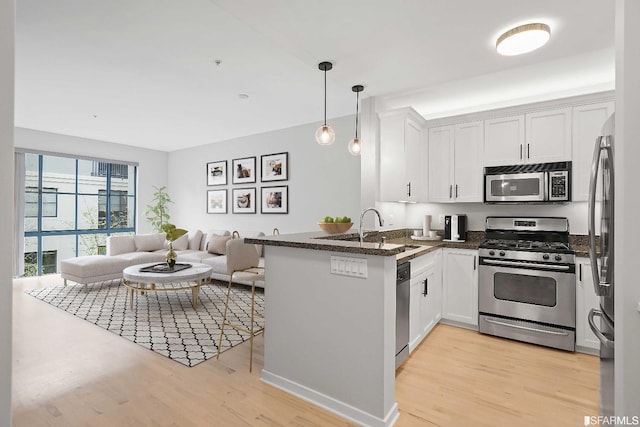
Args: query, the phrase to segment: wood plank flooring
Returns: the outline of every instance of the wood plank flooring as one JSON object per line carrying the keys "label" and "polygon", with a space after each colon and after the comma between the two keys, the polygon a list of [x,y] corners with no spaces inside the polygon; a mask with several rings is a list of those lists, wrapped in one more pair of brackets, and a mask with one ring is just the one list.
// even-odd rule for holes
{"label": "wood plank flooring", "polygon": [[[239,346],[223,354],[218,362],[215,358],[190,369],[24,294],[23,289],[60,285],[63,281],[56,275],[14,280],[13,389],[13,427],[134,426],[343,426],[352,425],[339,417],[262,383],[260,379],[263,350],[262,336],[255,341],[254,373],[248,373],[248,344]],[[481,335],[475,332],[440,324],[398,371],[396,393],[401,415],[396,426],[499,426],[582,425],[584,415],[598,415],[598,358],[591,356],[563,352]]]}

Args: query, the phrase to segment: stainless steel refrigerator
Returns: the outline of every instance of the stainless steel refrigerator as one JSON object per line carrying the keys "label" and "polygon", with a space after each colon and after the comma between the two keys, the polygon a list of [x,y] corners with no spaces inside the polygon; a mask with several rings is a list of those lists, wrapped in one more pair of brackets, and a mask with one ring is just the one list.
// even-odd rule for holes
{"label": "stainless steel refrigerator", "polygon": [[[599,309],[589,310],[588,321],[591,329],[600,341],[600,413],[604,416],[614,416],[614,282],[614,136],[614,114],[604,124],[601,135],[596,139],[591,171],[588,205],[589,251],[595,292],[599,297]],[[599,211],[600,241],[596,239],[597,227],[596,209]],[[597,200],[598,189],[601,189],[601,199]]]}

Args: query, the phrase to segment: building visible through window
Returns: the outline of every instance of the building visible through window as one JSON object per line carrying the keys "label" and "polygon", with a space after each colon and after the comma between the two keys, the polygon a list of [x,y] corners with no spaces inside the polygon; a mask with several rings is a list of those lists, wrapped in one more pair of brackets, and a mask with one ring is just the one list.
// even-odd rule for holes
{"label": "building visible through window", "polygon": [[[57,217],[57,188],[43,188],[42,193],[42,217]],[[38,218],[38,187],[27,187],[25,193],[25,217],[32,218]]]}

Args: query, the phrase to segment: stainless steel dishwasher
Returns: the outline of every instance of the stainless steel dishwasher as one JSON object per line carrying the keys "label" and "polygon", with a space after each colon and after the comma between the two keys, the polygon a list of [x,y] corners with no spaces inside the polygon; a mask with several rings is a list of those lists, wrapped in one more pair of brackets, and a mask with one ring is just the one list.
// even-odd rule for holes
{"label": "stainless steel dishwasher", "polygon": [[410,263],[406,262],[397,266],[396,285],[396,348],[395,363],[396,369],[405,361],[409,354],[409,315],[410,293]]}

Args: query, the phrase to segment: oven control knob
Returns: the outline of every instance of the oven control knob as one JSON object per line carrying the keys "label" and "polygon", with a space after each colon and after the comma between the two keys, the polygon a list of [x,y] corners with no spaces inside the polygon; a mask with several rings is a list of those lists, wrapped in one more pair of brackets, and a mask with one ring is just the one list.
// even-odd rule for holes
{"label": "oven control knob", "polygon": [[549,254],[546,254],[546,253],[542,255],[542,257],[544,260],[548,260],[550,258]]}
{"label": "oven control knob", "polygon": [[499,254],[501,256],[505,256],[505,252],[504,251],[500,251]]}
{"label": "oven control knob", "polygon": [[489,254],[490,256],[494,256],[495,255],[495,251],[491,250],[490,249]]}
{"label": "oven control knob", "polygon": [[554,261],[561,261],[562,259],[561,255],[556,255],[554,259],[556,260]]}

